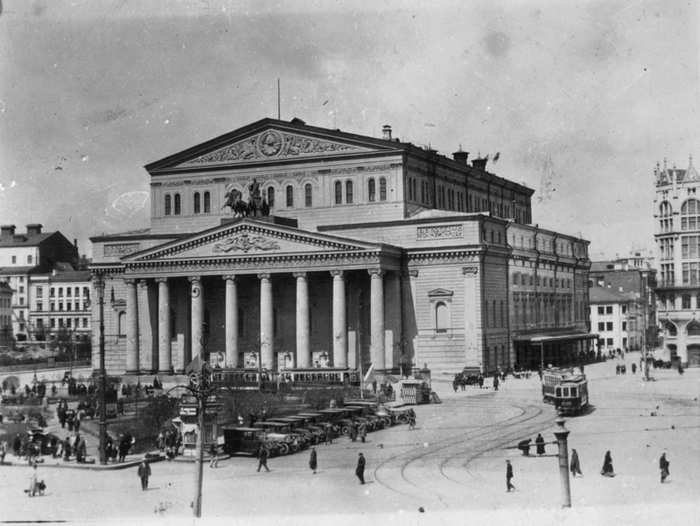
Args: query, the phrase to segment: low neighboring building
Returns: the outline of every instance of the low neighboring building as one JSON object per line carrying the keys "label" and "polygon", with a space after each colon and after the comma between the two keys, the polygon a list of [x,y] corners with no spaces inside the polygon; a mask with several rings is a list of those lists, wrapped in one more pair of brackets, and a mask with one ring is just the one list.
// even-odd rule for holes
{"label": "low neighboring building", "polygon": [[0,227],[0,281],[6,282],[14,291],[12,302],[12,330],[16,341],[32,340],[32,335],[28,321],[30,317],[30,306],[33,301],[30,284],[34,276],[50,273],[59,267],[59,262],[65,262],[73,269],[77,269],[79,265],[77,242],[72,243],[59,232],[42,232],[42,224],[28,224],[25,233],[17,233],[15,225],[4,225]]}
{"label": "low neighboring building", "polygon": [[592,330],[599,334],[598,346],[601,351],[605,352],[612,349],[637,350],[643,347],[644,341],[645,301],[634,293],[615,290],[611,286],[603,287],[596,286],[589,289],[590,315]]}
{"label": "low neighboring building", "polygon": [[[29,329],[32,341],[51,341],[63,350],[70,349],[76,355],[76,350],[86,346],[89,347],[92,333],[90,284],[91,274],[88,270],[74,270],[69,264],[57,264],[58,269],[49,274],[36,275],[32,277],[32,300],[30,307]],[[88,350],[85,356],[75,356],[79,358],[90,358]]]}

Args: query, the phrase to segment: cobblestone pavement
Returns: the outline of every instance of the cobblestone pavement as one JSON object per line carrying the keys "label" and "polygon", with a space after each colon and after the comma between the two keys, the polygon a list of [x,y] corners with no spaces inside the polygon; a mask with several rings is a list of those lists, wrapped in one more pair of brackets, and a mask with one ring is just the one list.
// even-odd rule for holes
{"label": "cobblestone pavement", "polygon": [[[314,476],[308,466],[308,451],[269,460],[270,473],[256,471],[258,461],[247,456],[223,460],[217,469],[204,468],[203,518],[217,522],[232,517],[244,523],[289,524],[322,522],[376,524],[462,524],[473,521],[485,524],[699,524],[697,478],[700,468],[700,405],[700,370],[689,369],[683,377],[673,370],[654,371],[655,381],[645,382],[640,374],[615,375],[615,361],[587,367],[592,408],[586,415],[567,419],[570,448],[577,448],[584,476],[571,479],[572,509],[561,509],[561,494],[556,445],[547,445],[547,457],[522,457],[514,447],[520,440],[542,434],[548,442],[554,442],[555,416],[553,407],[542,403],[537,375],[528,380],[508,379],[497,392],[472,387],[453,393],[450,378],[436,379],[432,386],[445,403],[416,407],[418,425],[415,431],[404,425],[369,434],[366,443],[344,440],[317,447],[319,470]],[[62,520],[81,521],[144,518],[189,522],[194,491],[194,465],[180,462],[156,462],[148,492],[142,492],[135,468],[105,472],[39,467],[40,475],[49,486],[44,497],[28,499],[23,492],[29,476],[28,467],[0,466],[0,505],[2,520]],[[354,472],[359,451],[367,458],[366,485],[360,486]],[[658,460],[664,450],[671,463],[668,483],[660,484]],[[604,453],[610,449],[617,477],[600,477]],[[513,463],[517,491],[506,494],[505,459]],[[636,358],[632,352],[626,363]]]}

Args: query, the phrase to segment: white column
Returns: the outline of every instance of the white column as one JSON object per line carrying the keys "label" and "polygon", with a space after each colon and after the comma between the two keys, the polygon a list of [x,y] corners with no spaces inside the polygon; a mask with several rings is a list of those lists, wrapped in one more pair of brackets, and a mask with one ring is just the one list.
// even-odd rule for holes
{"label": "white column", "polygon": [[371,361],[377,369],[385,370],[385,336],[384,331],[385,327],[384,312],[384,296],[383,277],[384,271],[381,269],[367,269],[370,275],[371,283],[370,291],[371,297],[370,305],[371,319],[371,334],[370,353]]}
{"label": "white column", "polygon": [[296,279],[296,365],[300,368],[307,368],[311,366],[311,357],[309,343],[310,330],[309,321],[309,307],[308,286],[307,273],[303,272],[293,274]]}
{"label": "white column", "polygon": [[[192,359],[202,354],[203,346],[203,338],[204,334],[202,325],[204,320],[203,303],[203,290],[200,276],[193,276],[188,278],[191,283],[190,293],[191,297],[191,325],[192,329],[191,338]],[[186,368],[188,364],[184,364]],[[202,356],[202,359],[206,358]]]}
{"label": "white column", "polygon": [[269,273],[262,273],[258,275],[260,282],[260,342],[261,366],[269,371],[273,370],[274,360],[273,336],[274,329],[272,284]]}
{"label": "white column", "polygon": [[125,279],[126,289],[126,320],[127,324],[126,331],[126,374],[139,374],[139,346],[138,323],[138,297],[136,287],[135,279]]}
{"label": "white column", "polygon": [[347,322],[346,301],[345,278],[343,271],[339,270],[330,271],[333,277],[333,361],[333,367],[346,368],[348,363],[347,330]]}
{"label": "white column", "polygon": [[239,332],[237,282],[237,277],[233,275],[222,276],[226,283],[225,316],[225,341],[226,367],[238,367],[238,350]]}
{"label": "white column", "polygon": [[466,366],[475,367],[479,367],[482,373],[488,370],[483,353],[483,321],[486,313],[482,312],[483,306],[480,283],[480,279],[477,267],[464,267],[462,270],[464,277],[465,316],[464,321],[465,345],[465,354],[464,358]]}
{"label": "white column", "polygon": [[158,285],[158,315],[159,319],[158,328],[158,348],[159,364],[158,371],[163,374],[167,374],[172,372],[171,324],[170,307],[170,296],[167,278],[155,278]]}

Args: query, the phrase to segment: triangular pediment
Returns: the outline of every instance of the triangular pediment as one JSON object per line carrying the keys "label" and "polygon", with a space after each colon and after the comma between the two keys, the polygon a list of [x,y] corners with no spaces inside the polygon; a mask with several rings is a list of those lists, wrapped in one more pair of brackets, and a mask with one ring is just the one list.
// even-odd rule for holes
{"label": "triangular pediment", "polygon": [[241,219],[236,221],[127,256],[121,259],[126,264],[144,262],[243,258],[307,254],[377,251],[382,245],[346,239],[248,219]]}
{"label": "triangular pediment", "polygon": [[269,119],[265,119],[146,166],[147,170],[151,173],[162,171],[249,164],[265,162],[286,161],[302,158],[324,158],[346,154],[358,154],[379,151],[394,150],[403,146],[399,143],[346,133],[336,130],[328,130],[297,123],[291,123]]}

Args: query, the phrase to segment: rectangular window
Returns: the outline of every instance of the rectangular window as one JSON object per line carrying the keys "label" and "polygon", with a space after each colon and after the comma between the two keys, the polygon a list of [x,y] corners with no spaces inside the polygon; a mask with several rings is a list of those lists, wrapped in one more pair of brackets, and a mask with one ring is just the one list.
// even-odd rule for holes
{"label": "rectangular window", "polygon": [[43,304],[40,302],[38,302],[37,305],[37,311],[42,311],[43,309]]}
{"label": "rectangular window", "polygon": [[66,302],[66,309],[67,311],[71,311],[72,310],[72,306],[71,302]]}
{"label": "rectangular window", "polygon": [[27,264],[31,265],[32,263],[32,259],[33,261],[32,255],[28,255],[27,258]]}
{"label": "rectangular window", "polygon": [[53,318],[51,319],[50,320],[50,326],[51,328],[55,328],[56,326],[56,322],[55,324],[56,320]]}
{"label": "rectangular window", "polygon": [[58,290],[58,297],[63,297],[63,289],[61,286]]}
{"label": "rectangular window", "polygon": [[63,302],[59,302],[58,305],[58,309],[59,311],[63,311]]}
{"label": "rectangular window", "polygon": [[43,297],[43,287],[37,287],[36,289],[36,293],[37,297]]}
{"label": "rectangular window", "polygon": [[600,332],[604,332],[605,330],[605,323],[603,322],[598,322],[598,331]]}
{"label": "rectangular window", "polygon": [[606,306],[606,314],[612,314],[613,312],[613,307],[611,306]]}
{"label": "rectangular window", "polygon": [[606,330],[609,331],[613,331],[613,323],[611,322],[606,322]]}
{"label": "rectangular window", "polygon": [[598,315],[604,315],[605,313],[605,307],[598,307]]}
{"label": "rectangular window", "polygon": [[88,326],[88,318],[84,318],[82,319],[83,321],[83,328],[87,328]]}
{"label": "rectangular window", "polygon": [[12,256],[12,264],[16,264],[17,259],[16,256]]}
{"label": "rectangular window", "polygon": [[89,287],[83,287],[83,296],[87,298],[89,298]]}
{"label": "rectangular window", "polygon": [[69,317],[66,321],[67,328],[71,328],[71,321],[72,321]]}
{"label": "rectangular window", "polygon": [[51,287],[50,292],[50,297],[55,297],[55,288],[53,287]]}
{"label": "rectangular window", "polygon": [[607,338],[607,345],[608,347],[612,347],[614,345],[613,340],[613,338]]}
{"label": "rectangular window", "polygon": [[19,292],[20,294],[24,294],[24,286],[19,286]]}
{"label": "rectangular window", "polygon": [[626,314],[627,312],[627,307],[628,306],[624,305],[622,307],[622,314]]}
{"label": "rectangular window", "polygon": [[80,310],[80,304],[79,302],[75,302],[75,303],[74,307],[76,311]]}
{"label": "rectangular window", "polygon": [[66,290],[66,295],[67,297],[71,297],[72,295],[72,289],[69,287],[67,287]]}
{"label": "rectangular window", "polygon": [[622,331],[627,331],[627,322],[622,322]]}
{"label": "rectangular window", "polygon": [[518,275],[516,272],[513,276],[513,284],[517,286],[519,282]]}

